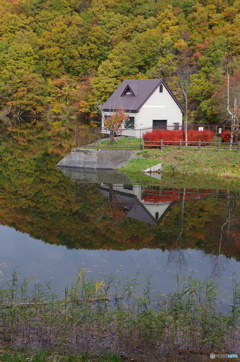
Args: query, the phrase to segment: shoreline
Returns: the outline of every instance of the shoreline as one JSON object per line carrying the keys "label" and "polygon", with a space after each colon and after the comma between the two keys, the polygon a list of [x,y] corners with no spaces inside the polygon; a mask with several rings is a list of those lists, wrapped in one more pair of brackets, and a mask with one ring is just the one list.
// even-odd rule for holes
{"label": "shoreline", "polygon": [[[240,154],[234,151],[225,150],[218,152],[211,150],[205,150],[200,153],[196,150],[192,149],[184,149],[180,151],[172,148],[167,148],[161,151],[151,150],[138,152],[142,157],[131,161],[119,170],[125,173],[136,181],[145,184],[157,186],[164,186],[169,187],[169,185],[176,186],[202,188],[227,188],[231,190],[240,190]],[[144,170],[157,164],[162,163],[161,179],[156,179],[150,176],[143,174]]]}

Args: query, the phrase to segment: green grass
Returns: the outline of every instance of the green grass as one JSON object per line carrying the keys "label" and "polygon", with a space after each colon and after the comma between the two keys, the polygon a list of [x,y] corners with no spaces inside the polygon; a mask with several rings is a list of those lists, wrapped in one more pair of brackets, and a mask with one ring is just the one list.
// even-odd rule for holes
{"label": "green grass", "polygon": [[102,140],[95,144],[96,145],[89,146],[85,146],[86,148],[109,149],[107,150],[117,149],[129,149],[140,150],[141,148],[141,146],[142,140],[137,138],[123,137],[117,137],[119,138],[115,138],[114,143],[112,144],[109,143],[109,139]]}
{"label": "green grass", "polygon": [[61,300],[54,295],[48,286],[36,285],[31,293],[28,289],[28,281],[19,281],[16,273],[10,282],[8,289],[0,289],[0,361],[26,361],[26,356],[29,361],[87,361],[118,362],[122,360],[135,360],[139,361],[148,360],[177,361],[182,355],[188,357],[191,350],[194,358],[205,355],[209,358],[210,351],[221,353],[236,353],[236,345],[240,312],[240,289],[238,284],[234,281],[233,296],[233,302],[228,311],[222,313],[218,309],[218,289],[215,281],[210,279],[200,282],[189,277],[183,278],[177,278],[178,284],[177,290],[169,296],[161,293],[154,294],[148,281],[141,292],[137,291],[138,280],[134,279],[123,282],[111,276],[102,281],[86,280],[84,271],[80,271],[76,281],[71,287],[65,289],[65,297]]}
{"label": "green grass", "polygon": [[[131,162],[120,170],[126,173],[137,182],[143,184],[148,184],[174,187],[177,185],[180,187],[222,188],[227,188],[235,190],[240,190],[240,154],[235,150],[221,149],[218,153],[218,150],[202,147],[200,153],[197,147],[184,147],[180,150],[176,147],[165,146],[162,150],[156,149],[150,149],[141,151],[141,139],[126,137],[117,137],[112,145],[109,144],[109,140],[103,140],[90,147],[93,148],[114,150],[129,149],[139,150],[139,154],[140,158],[130,161]],[[142,173],[145,169],[157,164],[162,162],[162,181],[157,180]]]}
{"label": "green grass", "polygon": [[[158,185],[169,185],[169,187],[177,184],[187,187],[208,187],[212,188],[215,187],[220,188],[224,187],[236,189],[240,190],[240,154],[236,151],[222,150],[219,152],[216,150],[205,149],[200,152],[196,149],[186,148],[178,149],[165,146],[163,150],[147,150],[138,152],[143,158],[133,160],[127,165],[120,170],[124,172],[140,183],[150,183]],[[144,169],[162,162],[162,181],[155,180],[148,176],[141,174]]]}

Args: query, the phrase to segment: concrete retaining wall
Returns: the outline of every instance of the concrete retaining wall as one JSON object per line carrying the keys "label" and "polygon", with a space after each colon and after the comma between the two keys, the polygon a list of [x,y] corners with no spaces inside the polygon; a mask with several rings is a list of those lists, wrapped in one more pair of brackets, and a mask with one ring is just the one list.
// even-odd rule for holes
{"label": "concrete retaining wall", "polygon": [[65,157],[59,162],[57,166],[70,167],[84,168],[91,169],[116,169],[120,168],[129,163],[130,160],[137,157],[138,151],[126,150],[107,150],[87,149],[83,149],[79,148],[73,150],[70,154]]}

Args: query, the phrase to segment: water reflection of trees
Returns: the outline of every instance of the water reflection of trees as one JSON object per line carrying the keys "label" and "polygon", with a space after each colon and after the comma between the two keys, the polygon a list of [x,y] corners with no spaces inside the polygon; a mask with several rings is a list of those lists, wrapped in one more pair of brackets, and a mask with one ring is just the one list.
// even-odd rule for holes
{"label": "water reflection of trees", "polygon": [[184,188],[183,192],[181,204],[180,213],[181,217],[179,234],[176,240],[175,248],[169,251],[168,262],[171,263],[176,263],[176,265],[179,270],[183,270],[186,267],[187,263],[186,257],[185,255],[185,251],[182,246],[182,239],[184,228],[184,220],[185,200],[185,192],[186,191]]}
{"label": "water reflection of trees", "polygon": [[[32,131],[24,130],[9,130],[2,138],[1,148],[0,179],[0,196],[1,200],[0,219],[1,224],[10,226],[33,237],[51,243],[64,245],[69,248],[104,249],[124,250],[129,249],[158,248],[170,251],[169,262],[176,262],[183,267],[186,261],[185,250],[189,248],[203,251],[207,254],[215,256],[216,274],[220,270],[217,265],[221,260],[216,257],[222,254],[228,257],[235,257],[240,260],[240,223],[239,216],[240,202],[238,193],[229,192],[227,197],[221,195],[211,198],[193,200],[182,198],[180,202],[175,201],[161,220],[160,224],[150,224],[128,217],[128,210],[126,205],[122,205],[116,197],[114,190],[110,187],[110,192],[107,199],[101,192],[98,185],[75,182],[61,173],[55,166],[69,145],[67,134],[62,144],[56,130],[50,135],[47,130],[38,130]],[[161,192],[165,198],[166,193]],[[181,198],[183,193],[181,189]]]}
{"label": "water reflection of trees", "polygon": [[229,193],[231,192],[227,191],[226,207],[225,214],[225,218],[223,214],[223,222],[220,226],[220,233],[218,250],[216,254],[211,256],[212,264],[211,262],[212,268],[212,276],[217,277],[221,277],[224,271],[227,260],[222,254],[222,244],[224,240],[230,245],[234,241],[231,235],[233,231],[236,226],[236,222],[233,222],[235,213],[237,208],[237,193],[235,192]]}
{"label": "water reflection of trees", "polygon": [[124,206],[123,206],[117,198],[113,188],[113,184],[109,184],[108,187],[108,197],[106,197],[103,201],[102,199],[100,210],[96,220],[101,221],[104,217],[106,215],[110,218],[111,218],[114,224],[120,223],[123,219],[126,214]]}

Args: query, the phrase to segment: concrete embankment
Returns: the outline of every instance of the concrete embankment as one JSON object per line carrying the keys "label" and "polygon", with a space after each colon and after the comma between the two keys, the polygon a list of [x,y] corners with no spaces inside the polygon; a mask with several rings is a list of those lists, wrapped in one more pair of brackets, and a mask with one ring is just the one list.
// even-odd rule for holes
{"label": "concrete embankment", "polygon": [[59,162],[57,166],[61,167],[74,167],[88,169],[105,169],[111,170],[120,168],[129,163],[130,160],[137,157],[138,151],[128,150],[109,150],[87,149],[78,148],[73,150],[70,154],[65,157]]}

